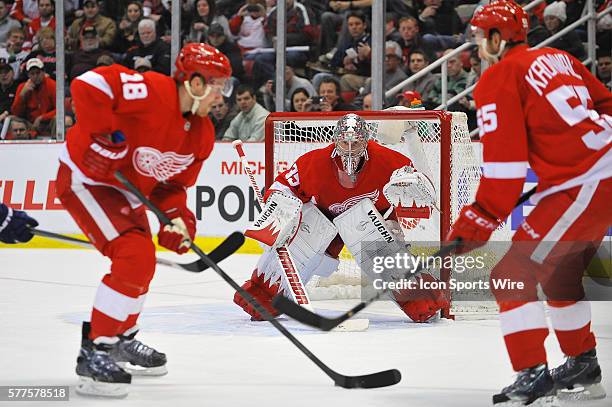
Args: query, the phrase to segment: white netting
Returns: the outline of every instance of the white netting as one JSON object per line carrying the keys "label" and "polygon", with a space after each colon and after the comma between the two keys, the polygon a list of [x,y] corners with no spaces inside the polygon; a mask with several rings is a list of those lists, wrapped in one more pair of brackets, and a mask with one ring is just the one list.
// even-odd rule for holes
{"label": "white netting", "polygon": [[[437,202],[438,208],[443,208],[443,195],[449,202],[451,211],[450,222],[454,221],[463,206],[473,201],[480,177],[480,164],[469,137],[466,116],[462,113],[435,114],[421,111],[395,111],[391,112],[359,112],[370,125],[377,141],[405,155],[411,159],[418,171],[425,173],[434,182],[438,196]],[[341,115],[324,115],[313,113],[292,117],[276,117],[272,113],[273,125],[268,127],[266,136],[267,142],[273,141],[274,176],[285,170],[301,155],[314,149],[326,146],[332,141],[332,135],[335,124]],[[327,278],[314,277],[307,287],[312,299],[360,298],[360,273],[358,267],[345,248],[342,253],[339,270]],[[411,220],[402,222],[402,228],[408,241],[439,241],[447,232],[442,230],[442,219],[436,211],[430,219]],[[450,155],[446,169],[440,168],[443,164],[441,158],[443,150]],[[443,136],[442,131],[450,128],[450,133]],[[444,172],[451,176],[441,176]]]}

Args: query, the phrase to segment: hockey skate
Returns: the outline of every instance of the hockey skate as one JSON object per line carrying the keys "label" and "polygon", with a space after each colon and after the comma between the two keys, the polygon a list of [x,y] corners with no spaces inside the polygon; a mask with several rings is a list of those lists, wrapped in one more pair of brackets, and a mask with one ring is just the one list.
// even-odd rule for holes
{"label": "hockey skate", "polygon": [[606,397],[606,393],[601,383],[601,370],[597,360],[596,351],[594,347],[593,349],[574,357],[567,357],[565,363],[550,371],[552,377],[556,386],[560,400],[577,401],[601,399]]}
{"label": "hockey skate", "polygon": [[128,392],[128,386],[131,382],[131,375],[118,366],[109,354],[118,342],[118,338],[99,337],[92,341],[89,337],[90,326],[88,322],[84,322],[82,332],[82,342],[80,351],[77,361],[76,373],[80,378],[75,390],[79,394],[91,396],[110,397],[118,398],[127,396]]}
{"label": "hockey skate", "polygon": [[503,389],[500,393],[493,396],[493,404],[497,407],[510,407],[520,406],[557,407],[560,405],[557,397],[554,383],[546,364],[541,364],[532,368],[525,369],[519,372],[516,381],[511,385]]}
{"label": "hockey skate", "polygon": [[115,347],[111,350],[111,355],[115,362],[125,370],[135,376],[161,376],[167,374],[167,369],[166,365],[167,361],[166,355],[150,347],[135,339],[139,327],[135,326],[119,336],[119,341]]}

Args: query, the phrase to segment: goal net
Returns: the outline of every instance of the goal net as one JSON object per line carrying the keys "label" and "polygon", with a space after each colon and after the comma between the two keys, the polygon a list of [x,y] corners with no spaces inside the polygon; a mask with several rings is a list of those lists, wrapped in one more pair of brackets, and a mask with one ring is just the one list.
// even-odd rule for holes
{"label": "goal net", "polygon": [[[456,112],[409,110],[388,110],[384,111],[360,111],[359,115],[368,123],[376,141],[407,156],[414,164],[417,170],[428,176],[435,183],[439,211],[435,211],[429,219],[405,219],[400,222],[407,242],[438,242],[443,240],[463,206],[473,202],[481,174],[480,163],[470,138],[465,114]],[[337,112],[322,112],[288,113],[270,113],[266,123],[266,168],[274,171],[266,171],[266,187],[270,186],[277,174],[285,170],[300,156],[309,151],[326,146],[331,142],[335,124],[342,114]],[[362,280],[359,268],[345,248],[341,254],[340,267],[328,278],[315,277],[306,285],[312,300],[322,299],[359,298],[366,283]],[[492,312],[495,303],[488,303],[464,301],[454,294],[450,312],[454,314],[480,312]],[[452,277],[452,270],[437,270],[441,279],[447,281]],[[477,279],[483,276],[472,276]]]}

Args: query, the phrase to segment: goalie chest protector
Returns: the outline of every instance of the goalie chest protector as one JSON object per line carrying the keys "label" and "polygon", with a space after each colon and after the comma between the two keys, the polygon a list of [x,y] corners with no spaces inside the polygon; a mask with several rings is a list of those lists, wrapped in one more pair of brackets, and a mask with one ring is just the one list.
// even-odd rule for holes
{"label": "goalie chest protector", "polygon": [[383,146],[374,141],[368,141],[368,159],[358,175],[357,181],[354,188],[346,188],[341,185],[338,179],[336,166],[331,157],[334,145],[332,144],[324,148],[313,150],[299,157],[292,167],[277,176],[276,181],[291,189],[302,201],[307,202],[312,198],[321,211],[332,220],[364,198],[370,198],[378,211],[384,211],[390,206],[381,191],[395,169],[412,164],[409,158],[400,153]]}

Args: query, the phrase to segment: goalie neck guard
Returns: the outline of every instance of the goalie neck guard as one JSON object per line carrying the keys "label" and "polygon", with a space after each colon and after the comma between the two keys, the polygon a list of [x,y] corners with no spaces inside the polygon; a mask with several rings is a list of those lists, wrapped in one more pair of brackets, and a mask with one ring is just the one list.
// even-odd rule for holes
{"label": "goalie neck guard", "polygon": [[[344,180],[353,185],[356,181],[357,174],[362,167],[364,162],[368,159],[367,146],[370,136],[368,126],[364,119],[353,113],[345,114],[337,123],[333,135],[333,142],[335,147],[332,153],[331,157],[339,167],[340,183],[345,184],[342,180],[348,176],[349,180]],[[342,185],[349,187],[351,185]]]}

